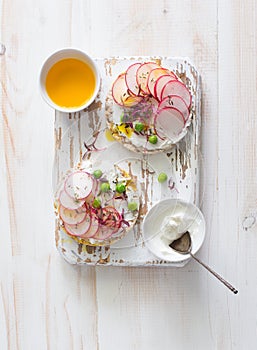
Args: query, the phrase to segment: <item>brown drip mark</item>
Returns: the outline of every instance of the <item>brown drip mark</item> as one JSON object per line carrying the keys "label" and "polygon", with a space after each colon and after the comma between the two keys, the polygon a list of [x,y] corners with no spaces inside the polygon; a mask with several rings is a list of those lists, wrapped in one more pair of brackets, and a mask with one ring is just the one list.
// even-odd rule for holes
{"label": "brown drip mark", "polygon": [[185,85],[187,77],[186,75],[186,72],[185,71],[183,72],[179,72],[177,69],[175,73],[175,74],[180,78]]}
{"label": "brown drip mark", "polygon": [[72,135],[70,138],[70,167],[72,168],[74,165],[74,138]]}
{"label": "brown drip mark", "polygon": [[195,84],[197,87],[199,84],[199,79],[200,77],[194,66],[190,65],[190,71],[192,75],[195,80],[196,83]]}
{"label": "brown drip mark", "polygon": [[[146,180],[143,182],[145,183],[141,183],[141,193],[142,191],[141,200],[141,205],[139,214],[141,218],[147,213],[148,207],[147,203],[151,201],[150,200],[148,194],[150,182],[149,177],[151,175],[155,173],[153,172],[151,172],[148,168],[144,166],[144,160],[141,160],[141,169],[142,179]],[[152,195],[152,190],[151,193]]]}
{"label": "brown drip mark", "polygon": [[154,265],[155,264],[155,260],[151,261],[147,261],[146,264],[149,265]]}
{"label": "brown drip mark", "polygon": [[[140,213],[137,219],[136,224],[133,228],[133,231],[135,243],[135,247],[139,246],[138,245],[138,242],[142,236],[142,232],[140,224],[141,220],[141,218],[140,220],[141,215]],[[141,211],[141,204],[139,208],[139,214]],[[144,246],[144,242],[143,241],[142,246]]]}
{"label": "brown drip mark", "polygon": [[104,64],[107,77],[108,75],[111,76],[112,76],[112,66],[116,64],[117,63],[117,59],[113,57],[114,58],[106,59],[106,60]]}
{"label": "brown drip mark", "polygon": [[86,245],[85,248],[87,253],[90,254],[94,254],[96,251],[97,247],[95,246]]}
{"label": "brown drip mark", "polygon": [[131,181],[135,188],[136,191],[138,185],[137,182],[137,176],[133,174],[132,170],[132,166],[131,162],[128,162],[128,172],[131,178]]}
{"label": "brown drip mark", "polygon": [[186,176],[186,172],[187,170],[190,166],[190,152],[187,152],[187,146],[186,142],[182,141],[181,140],[179,148],[177,148],[177,168],[178,168],[180,164],[180,173],[182,180],[184,180]]}
{"label": "brown drip mark", "polygon": [[81,115],[79,111],[78,113],[78,131],[79,147],[79,154],[80,164],[82,161],[82,148],[81,133]]}
{"label": "brown drip mark", "polygon": [[160,67],[162,63],[162,60],[159,58],[153,60],[157,63],[155,64],[158,64]]}
{"label": "brown drip mark", "polygon": [[80,243],[78,245],[78,254],[80,255],[82,253],[83,245],[84,244]]}
{"label": "brown drip mark", "polygon": [[104,65],[106,74],[106,76],[110,75],[108,76],[112,76],[112,71],[111,67],[109,63],[109,61],[106,61]]}
{"label": "brown drip mark", "polygon": [[84,111],[88,112],[92,112],[96,110],[101,110],[102,106],[102,104],[101,100],[97,101],[97,102],[95,101]]}
{"label": "brown drip mark", "polygon": [[55,129],[55,148],[60,150],[62,141],[62,129],[60,126],[57,131],[57,129]]}
{"label": "brown drip mark", "polygon": [[110,254],[108,254],[106,258],[104,258],[102,257],[102,253],[100,253],[99,257],[99,261],[98,259],[97,264],[106,264],[110,262]]}
{"label": "brown drip mark", "polygon": [[97,131],[99,134],[101,127],[101,118],[99,114],[98,113],[97,109],[95,109],[88,112],[89,113],[84,114],[84,117],[86,117],[88,125],[88,127],[92,129],[92,134],[96,133]]}
{"label": "brown drip mark", "polygon": [[59,235],[60,229],[60,224],[58,219],[56,219],[55,222],[55,243],[56,247],[58,247],[58,243],[60,239],[60,233]]}

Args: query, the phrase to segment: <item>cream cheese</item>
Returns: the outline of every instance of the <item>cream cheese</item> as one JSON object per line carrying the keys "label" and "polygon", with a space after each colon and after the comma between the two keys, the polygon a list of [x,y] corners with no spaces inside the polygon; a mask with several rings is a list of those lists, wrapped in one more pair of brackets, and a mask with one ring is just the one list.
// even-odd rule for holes
{"label": "cream cheese", "polygon": [[180,238],[184,232],[189,231],[192,239],[197,235],[198,231],[198,226],[196,222],[194,217],[189,216],[182,211],[180,212],[174,213],[170,215],[165,216],[162,221],[158,234],[153,238],[153,242],[155,249],[161,253],[162,255],[167,256],[172,253],[172,249],[169,245],[175,240]]}
{"label": "cream cheese", "polygon": [[149,211],[144,219],[143,228],[144,241],[150,251],[160,259],[176,263],[188,260],[190,256],[187,254],[181,254],[170,247],[170,244],[181,236],[184,232],[188,231],[190,233],[192,241],[192,254],[196,253],[202,244],[205,236],[205,221],[202,213],[193,203],[182,201],[184,200],[168,198],[170,199],[165,199],[155,204]]}

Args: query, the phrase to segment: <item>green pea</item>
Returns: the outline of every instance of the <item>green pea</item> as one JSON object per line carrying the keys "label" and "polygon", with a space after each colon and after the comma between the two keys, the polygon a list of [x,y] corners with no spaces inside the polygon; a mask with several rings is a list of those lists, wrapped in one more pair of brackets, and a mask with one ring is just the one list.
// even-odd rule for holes
{"label": "green pea", "polygon": [[101,207],[101,200],[99,198],[95,198],[92,205],[93,205],[93,207],[98,209],[99,208]]}
{"label": "green pea", "polygon": [[158,177],[158,182],[163,183],[166,181],[167,181],[167,174],[163,172],[161,172]]}
{"label": "green pea", "polygon": [[125,192],[126,188],[126,186],[122,183],[118,183],[116,186],[116,190],[118,193],[122,193]]}
{"label": "green pea", "polygon": [[132,201],[128,203],[128,208],[130,211],[134,211],[138,209],[138,204],[136,202]]}
{"label": "green pea", "polygon": [[155,144],[158,142],[158,139],[156,135],[152,135],[148,137],[150,138],[148,139],[150,143]]}
{"label": "green pea", "polygon": [[103,174],[101,170],[99,169],[98,169],[93,172],[93,176],[97,179],[101,178],[102,174]]}
{"label": "green pea", "polygon": [[136,131],[139,132],[143,131],[144,127],[145,126],[141,123],[136,123],[135,126],[134,125]]}
{"label": "green pea", "polygon": [[100,190],[103,192],[108,192],[110,189],[110,184],[107,182],[103,182],[100,187]]}

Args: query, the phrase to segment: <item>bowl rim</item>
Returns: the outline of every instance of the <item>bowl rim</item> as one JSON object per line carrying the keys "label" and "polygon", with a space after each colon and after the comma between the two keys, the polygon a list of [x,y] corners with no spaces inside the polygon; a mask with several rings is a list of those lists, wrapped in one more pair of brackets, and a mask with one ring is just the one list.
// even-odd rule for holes
{"label": "bowl rim", "polygon": [[[41,95],[44,101],[51,107],[58,111],[63,112],[69,113],[78,112],[88,107],[92,104],[96,97],[99,91],[100,87],[100,81],[101,81],[99,69],[94,59],[90,56],[84,51],[78,48],[72,47],[66,47],[54,51],[44,59],[39,72],[39,87]],[[95,76],[96,82],[95,90],[91,98],[87,102],[80,106],[68,108],[62,107],[54,103],[48,95],[45,86],[45,78],[50,68],[58,61],[69,57],[73,58],[75,54],[79,55],[84,58],[86,62],[88,62],[93,70]],[[48,67],[49,62],[51,66]],[[55,62],[50,63],[52,60]],[[59,57],[56,61],[54,60]]]}
{"label": "bowl rim", "polygon": [[197,249],[193,249],[193,254],[195,254],[199,251],[203,244],[205,239],[206,233],[206,223],[205,218],[202,212],[198,206],[191,202],[183,199],[177,198],[165,198],[167,199],[162,199],[155,203],[150,209],[145,216],[143,221],[142,228],[143,241],[147,248],[158,258],[162,260],[165,260],[172,263],[180,263],[189,261],[191,258],[189,254],[185,254],[185,255],[174,252],[179,257],[175,260],[168,259],[164,259],[163,255],[161,253],[159,254],[156,253],[156,250],[151,249],[149,242],[151,241],[151,239],[147,238],[145,234],[145,226],[151,212],[161,205],[164,204],[171,203],[176,204],[174,203],[179,203],[183,206],[189,207],[189,206],[195,210],[199,216],[201,220],[201,225],[203,225],[202,230],[202,235],[199,246]]}

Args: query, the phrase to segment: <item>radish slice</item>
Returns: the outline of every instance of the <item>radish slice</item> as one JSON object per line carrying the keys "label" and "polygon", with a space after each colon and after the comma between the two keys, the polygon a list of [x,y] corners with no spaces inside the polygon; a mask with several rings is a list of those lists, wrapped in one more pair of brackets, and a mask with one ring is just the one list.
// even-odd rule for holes
{"label": "radish slice", "polygon": [[84,204],[85,200],[83,199],[76,200],[76,199],[69,196],[66,192],[67,191],[62,190],[59,197],[60,204],[64,207],[68,209],[74,210],[80,208]]}
{"label": "radish slice", "polygon": [[177,80],[177,78],[170,75],[162,75],[164,76],[160,76],[156,81],[154,88],[154,97],[159,101],[161,101],[161,93],[163,89],[163,88],[168,82]]}
{"label": "radish slice", "polygon": [[187,121],[190,113],[186,104],[183,99],[180,96],[172,95],[164,98],[160,103],[158,109],[160,110],[164,108],[165,107],[173,107],[179,110],[183,115],[185,121]]}
{"label": "radish slice", "polygon": [[87,214],[86,211],[85,207],[74,210],[68,209],[60,205],[59,211],[61,219],[67,224],[71,225],[75,225],[81,223],[85,218]]}
{"label": "radish slice", "polygon": [[94,181],[92,177],[89,173],[82,171],[77,171],[73,173],[67,178],[67,179],[65,183],[64,188],[67,194],[71,197],[77,200],[85,198],[87,198],[91,193],[94,185]]}
{"label": "radish slice", "polygon": [[114,234],[117,233],[117,230],[113,228],[107,227],[105,227],[101,226],[98,231],[93,238],[97,240],[104,240],[110,237]]}
{"label": "radish slice", "polygon": [[138,96],[140,91],[139,87],[137,83],[136,74],[138,69],[141,65],[141,63],[135,63],[131,65],[130,65],[127,70],[125,74],[125,81],[128,89],[131,95]]}
{"label": "radish slice", "polygon": [[118,105],[122,106],[131,107],[139,103],[142,99],[142,97],[136,96],[131,96],[128,90],[128,89],[125,78],[125,73],[121,73],[118,77],[113,84],[112,89],[112,95],[114,100]]}
{"label": "radish slice", "polygon": [[161,67],[157,64],[153,62],[148,62],[143,64],[138,68],[136,75],[136,77],[137,83],[140,88],[140,92],[144,95],[146,95],[150,93],[147,86],[147,82],[148,76],[152,69],[159,68]]}
{"label": "radish slice", "polygon": [[188,108],[190,107],[191,103],[191,95],[189,91],[185,85],[182,82],[178,81],[170,81],[172,82],[168,82],[163,88],[161,94],[161,100],[170,95],[177,95],[181,97],[185,102]]}
{"label": "radish slice", "polygon": [[99,183],[94,177],[93,179],[93,183],[92,194],[94,197],[98,195],[99,189]]}
{"label": "radish slice", "polygon": [[112,86],[112,95],[115,102],[120,105],[123,106],[123,97],[128,97],[130,96],[127,90],[127,88],[125,80],[125,73],[121,73],[114,82]]}
{"label": "radish slice", "polygon": [[152,96],[154,96],[154,87],[156,82],[159,77],[163,76],[168,75],[175,79],[176,79],[176,77],[174,73],[169,71],[170,70],[160,67],[152,70],[151,71],[148,76],[147,83],[147,85],[148,89]]}
{"label": "radish slice", "polygon": [[183,117],[183,115],[178,109],[171,107],[164,107],[162,110],[158,111],[155,117],[155,127],[158,131],[158,133],[172,140],[176,139],[178,136],[183,130],[185,125],[185,121]]}
{"label": "radish slice", "polygon": [[91,238],[95,236],[98,232],[100,227],[98,220],[91,216],[90,228],[80,237],[83,238]]}
{"label": "radish slice", "polygon": [[80,223],[75,225],[71,225],[66,223],[64,223],[64,226],[67,232],[72,235],[80,237],[85,236],[90,229],[91,225],[91,219],[89,215],[86,215],[85,220]]}

